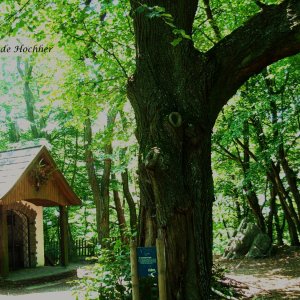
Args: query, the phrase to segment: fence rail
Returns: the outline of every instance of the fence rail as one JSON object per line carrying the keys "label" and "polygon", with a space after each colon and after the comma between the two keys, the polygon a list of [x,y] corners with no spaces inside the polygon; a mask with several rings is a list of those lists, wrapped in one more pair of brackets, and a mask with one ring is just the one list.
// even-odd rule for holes
{"label": "fence rail", "polygon": [[86,240],[84,239],[77,239],[74,244],[75,244],[75,250],[76,256],[83,257],[87,257],[94,256],[95,254],[95,250],[97,243],[97,239]]}
{"label": "fence rail", "polygon": [[[95,255],[96,253],[97,240],[96,238],[88,240],[82,238],[74,241],[73,240],[71,252],[70,251],[73,258],[91,257]],[[53,240],[45,242],[45,251],[46,263],[51,265],[55,265],[59,263],[60,255],[60,245],[58,240]]]}

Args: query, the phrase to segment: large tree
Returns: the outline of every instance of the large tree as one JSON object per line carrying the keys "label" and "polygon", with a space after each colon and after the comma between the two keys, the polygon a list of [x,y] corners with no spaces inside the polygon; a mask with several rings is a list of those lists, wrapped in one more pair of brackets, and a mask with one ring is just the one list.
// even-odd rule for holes
{"label": "large tree", "polygon": [[[284,57],[296,54],[300,49],[300,0],[287,0],[277,5],[268,6],[255,0],[262,10],[253,16],[240,27],[214,45],[210,50],[204,53],[196,49],[193,42],[193,25],[199,4],[199,0],[176,0],[170,1],[152,0],[131,1],[135,35],[136,51],[136,71],[128,82],[128,96],[135,111],[137,126],[137,138],[140,145],[139,164],[141,195],[140,245],[153,245],[156,237],[164,238],[166,246],[168,300],[180,299],[189,300],[209,299],[212,261],[212,205],[214,198],[211,164],[211,133],[216,119],[221,109],[242,84],[254,74],[258,73],[268,65]],[[210,2],[204,1],[206,5]]]}

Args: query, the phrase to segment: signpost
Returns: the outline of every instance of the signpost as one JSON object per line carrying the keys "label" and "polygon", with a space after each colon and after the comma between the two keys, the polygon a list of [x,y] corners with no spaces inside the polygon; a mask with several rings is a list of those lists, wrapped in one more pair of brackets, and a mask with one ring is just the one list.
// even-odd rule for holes
{"label": "signpost", "polygon": [[[165,257],[165,252],[164,241],[161,239],[156,239],[156,247],[136,247],[136,243],[133,241],[131,241],[131,263],[132,285],[132,300],[140,300],[140,294],[139,287],[147,287],[148,292],[150,292],[154,286],[157,288],[157,282],[159,289],[159,300],[166,300],[166,280],[165,276],[166,272]],[[155,298],[157,299],[158,294]]]}
{"label": "signpost", "polygon": [[139,278],[152,277],[157,277],[157,261],[156,248],[154,247],[139,247],[137,248],[138,268],[138,272]]}

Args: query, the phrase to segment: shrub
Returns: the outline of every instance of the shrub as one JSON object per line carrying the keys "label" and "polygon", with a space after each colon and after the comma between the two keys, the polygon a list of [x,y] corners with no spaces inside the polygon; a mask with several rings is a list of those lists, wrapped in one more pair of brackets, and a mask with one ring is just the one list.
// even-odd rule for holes
{"label": "shrub", "polygon": [[87,267],[85,273],[80,280],[78,280],[75,292],[77,299],[94,300],[92,299],[107,300],[127,300],[131,299],[131,288],[130,265],[130,252],[129,245],[125,245],[118,239],[116,240],[111,240],[106,243],[106,248],[98,248],[98,254],[97,263],[90,267]]}

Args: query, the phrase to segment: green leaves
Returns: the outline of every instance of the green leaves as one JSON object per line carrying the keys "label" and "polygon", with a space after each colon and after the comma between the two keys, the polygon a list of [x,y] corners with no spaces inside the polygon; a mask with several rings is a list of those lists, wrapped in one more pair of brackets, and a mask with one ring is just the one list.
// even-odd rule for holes
{"label": "green leaves", "polygon": [[175,24],[173,16],[169,13],[167,13],[164,7],[156,6],[151,7],[145,4],[143,4],[137,8],[135,12],[138,14],[145,14],[146,17],[150,19],[154,19],[155,18],[159,19],[164,22],[167,26],[169,26],[172,31],[172,32],[176,38],[171,42],[171,45],[175,47],[176,46],[181,43],[183,39],[187,39],[191,40],[191,36],[187,34],[186,34],[185,30],[178,28]]}
{"label": "green leaves", "polygon": [[176,46],[183,40],[182,37],[180,37],[175,39],[171,42],[172,46],[176,47],[174,46]]}
{"label": "green leaves", "polygon": [[119,239],[113,239],[106,241],[109,245],[109,249],[101,248],[99,249],[98,258],[98,262],[92,267],[90,267],[88,271],[79,282],[77,281],[75,292],[78,295],[84,296],[86,299],[117,300],[127,300],[131,299],[130,282],[130,254],[128,245],[123,245]]}
{"label": "green leaves", "polygon": [[179,36],[170,43],[174,46],[174,47],[178,45],[183,39],[186,39],[191,40],[191,36],[186,34],[184,30],[180,29],[173,29],[173,31],[172,31],[175,36]]}
{"label": "green leaves", "polygon": [[[299,123],[298,119],[299,109],[297,98],[299,87],[297,80],[299,72],[297,67],[300,55],[280,61],[269,67],[263,74],[250,79],[231,100],[217,120],[213,141],[213,164],[215,175],[215,188],[217,200],[215,204],[215,223],[218,232],[225,232],[221,220],[225,220],[228,227],[235,226],[237,214],[236,203],[240,204],[238,208],[243,215],[250,214],[251,210],[245,199],[249,191],[255,192],[258,197],[260,205],[264,204],[262,211],[267,219],[271,197],[269,188],[270,184],[267,174],[270,170],[271,162],[280,167],[279,148],[284,148],[288,162],[297,173],[300,168],[300,164],[297,155],[296,136],[299,129]],[[284,186],[288,191],[288,183],[282,171],[280,175]],[[217,237],[219,245],[223,245],[223,238]],[[284,214],[279,206],[279,215]],[[248,155],[250,159],[244,159]],[[229,205],[231,209],[227,210]]]}
{"label": "green leaves", "polygon": [[149,18],[161,18],[173,20],[173,17],[169,14],[165,13],[165,9],[164,7],[156,6],[148,6],[147,4],[143,4],[143,5],[138,6],[135,11],[135,13],[140,14],[144,14]]}

